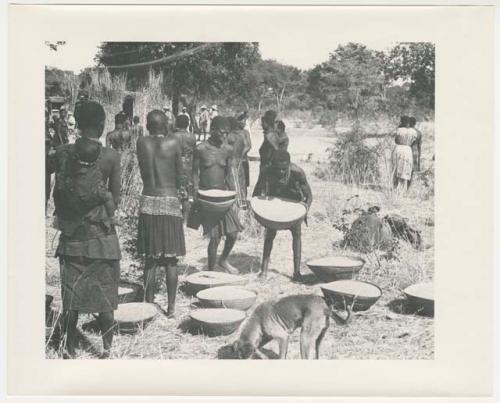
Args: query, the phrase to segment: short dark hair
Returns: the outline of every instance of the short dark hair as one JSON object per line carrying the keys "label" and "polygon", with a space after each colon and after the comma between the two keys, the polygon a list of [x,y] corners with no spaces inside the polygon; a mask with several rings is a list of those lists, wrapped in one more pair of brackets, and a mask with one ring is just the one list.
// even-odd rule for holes
{"label": "short dark hair", "polygon": [[133,118],[133,122],[135,123],[139,123],[140,119],[138,116],[134,116]]}
{"label": "short dark hair", "polygon": [[286,127],[285,123],[281,120],[277,120],[279,121],[276,121],[276,129],[279,131],[284,132],[286,128]]}
{"label": "short dark hair", "polygon": [[409,117],[408,122],[408,123],[410,127],[414,127],[415,126],[417,121],[415,117]]}
{"label": "short dark hair", "polygon": [[211,132],[221,131],[225,131],[229,130],[229,124],[228,119],[222,116],[215,116],[211,122],[210,129]]}
{"label": "short dark hair", "polygon": [[236,130],[240,129],[238,120],[234,117],[227,117],[228,122],[230,130]]}
{"label": "short dark hair", "polygon": [[115,115],[115,124],[124,124],[127,119],[127,115],[123,112],[119,112],[119,113]]}
{"label": "short dark hair", "polygon": [[102,146],[99,142],[89,139],[85,137],[81,137],[75,141],[75,151],[77,156],[79,160],[86,163],[91,164],[95,162],[99,156]]}
{"label": "short dark hair", "polygon": [[92,101],[84,101],[81,105],[78,112],[77,123],[79,128],[83,130],[86,129],[96,128],[104,122],[106,117],[104,109],[98,102]]}
{"label": "short dark hair", "polygon": [[189,118],[185,115],[180,115],[176,117],[175,123],[176,127],[182,129],[186,129],[189,125]]}
{"label": "short dark hair", "polygon": [[274,126],[275,121],[277,116],[277,112],[273,110],[267,110],[261,119],[263,123],[264,122],[270,125]]}
{"label": "short dark hair", "polygon": [[148,131],[156,133],[160,131],[165,135],[167,131],[167,118],[164,112],[159,110],[153,110],[148,113],[146,121],[146,126]]}
{"label": "short dark hair", "polygon": [[409,117],[406,115],[404,115],[400,117],[400,123],[399,127],[407,127],[409,123]]}

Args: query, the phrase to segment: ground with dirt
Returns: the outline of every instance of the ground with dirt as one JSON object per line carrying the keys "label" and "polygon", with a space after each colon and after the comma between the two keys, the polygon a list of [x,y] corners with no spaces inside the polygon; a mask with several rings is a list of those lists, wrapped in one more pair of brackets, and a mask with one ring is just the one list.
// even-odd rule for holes
{"label": "ground with dirt", "polygon": [[[321,347],[320,358],[327,359],[432,359],[434,352],[434,318],[404,313],[404,297],[401,290],[416,282],[432,280],[434,269],[434,199],[418,180],[407,195],[396,194],[387,188],[377,189],[362,188],[317,178],[313,172],[324,165],[327,154],[326,149],[334,144],[336,138],[320,127],[301,128],[297,122],[287,122],[292,160],[304,169],[312,187],[314,199],[309,215],[308,227],[303,226],[303,244],[302,271],[306,276],[306,284],[291,283],[292,266],[291,235],[286,231],[278,233],[275,241],[268,280],[262,283],[257,277],[263,245],[263,230],[249,213],[242,213],[245,229],[237,242],[230,260],[248,280],[248,287],[259,293],[257,303],[296,293],[315,293],[321,295],[319,283],[304,263],[310,259],[335,253],[346,254],[352,253],[337,246],[344,234],[333,227],[342,219],[343,210],[376,205],[381,207],[381,215],[396,213],[408,218],[411,225],[420,230],[424,241],[424,248],[418,251],[402,242],[393,260],[384,260],[378,252],[363,256],[367,262],[357,278],[375,283],[384,291],[380,300],[368,311],[355,313],[352,321],[346,328],[331,324]],[[182,285],[177,298],[177,316],[173,320],[160,315],[143,331],[136,335],[116,335],[111,358],[187,359],[205,359],[224,358],[225,347],[237,338],[237,334],[221,337],[210,337],[190,333],[185,330],[190,311],[196,307],[196,298],[183,294]],[[181,286],[186,275],[206,268],[206,241],[199,232],[187,228],[186,235],[188,254],[179,266]],[[123,279],[141,282],[143,261],[135,258],[130,248],[135,232],[122,227],[119,233],[123,254],[121,265]],[[47,260],[46,269],[47,291],[59,301],[59,265],[53,256],[58,237],[47,218]],[[424,133],[423,169],[431,168],[433,153],[433,127],[427,127]],[[299,359],[299,330],[291,336],[288,358]],[[166,292],[163,273],[159,273],[159,292],[155,301],[166,309]],[[261,130],[253,129],[254,148],[249,155],[255,155],[262,140]],[[253,186],[258,170],[258,161],[251,161],[251,177]],[[86,336],[100,348],[100,336],[85,331]],[[275,357],[277,345],[270,342],[268,356]],[[47,357],[57,358],[59,353],[47,347]],[[89,315],[81,315],[80,325],[93,318]],[[89,352],[80,351],[80,358],[89,358]]]}

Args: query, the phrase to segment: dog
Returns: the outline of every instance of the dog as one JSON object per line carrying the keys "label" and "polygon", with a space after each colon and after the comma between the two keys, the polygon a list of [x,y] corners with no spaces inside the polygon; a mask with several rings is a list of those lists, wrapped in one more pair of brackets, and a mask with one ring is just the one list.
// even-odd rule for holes
{"label": "dog", "polygon": [[267,358],[259,349],[272,340],[278,340],[279,346],[279,359],[286,359],[287,354],[289,337],[297,328],[301,327],[300,344],[301,359],[318,359],[320,345],[329,326],[331,316],[337,324],[346,325],[350,320],[350,310],[347,311],[347,315],[345,319],[336,313],[328,306],[323,298],[317,295],[307,294],[309,295],[293,295],[285,297],[277,301],[270,301],[260,304],[255,310],[244,325],[238,339],[232,345],[233,351],[238,359],[250,359],[256,355],[260,358]]}

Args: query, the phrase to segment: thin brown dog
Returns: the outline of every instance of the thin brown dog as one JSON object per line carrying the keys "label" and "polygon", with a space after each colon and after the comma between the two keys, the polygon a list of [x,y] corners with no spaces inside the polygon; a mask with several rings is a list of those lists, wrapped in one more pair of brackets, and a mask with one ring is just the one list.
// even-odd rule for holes
{"label": "thin brown dog", "polygon": [[259,349],[272,340],[278,340],[279,346],[279,359],[286,359],[289,337],[297,328],[301,327],[300,344],[301,359],[318,359],[320,345],[330,322],[331,316],[337,324],[346,325],[350,319],[350,309],[345,320],[330,308],[322,297],[310,294],[308,295],[293,295],[285,297],[277,301],[264,302],[257,307],[243,327],[239,339],[233,343],[233,350],[239,359],[251,359],[255,354],[261,358],[267,358]]}

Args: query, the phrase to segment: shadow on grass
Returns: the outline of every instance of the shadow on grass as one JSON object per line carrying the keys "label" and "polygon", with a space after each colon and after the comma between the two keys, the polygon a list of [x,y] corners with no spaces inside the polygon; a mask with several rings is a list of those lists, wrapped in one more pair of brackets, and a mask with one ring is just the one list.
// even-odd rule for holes
{"label": "shadow on grass", "polygon": [[[218,349],[217,358],[218,359],[239,359],[235,352],[234,351],[231,344],[229,345],[225,345]],[[260,351],[263,354],[269,359],[279,359],[279,355],[274,352],[274,351],[267,349],[261,348]],[[254,355],[252,359],[263,359],[258,356],[259,355]]]}
{"label": "shadow on grass", "polygon": [[422,308],[415,307],[410,304],[407,299],[403,298],[399,298],[391,301],[386,305],[392,312],[399,314],[410,315],[414,315],[431,318],[434,316],[433,311],[428,312],[423,310]]}
{"label": "shadow on grass", "polygon": [[[229,255],[228,261],[232,265],[239,271],[239,274],[250,274],[257,273],[260,269],[260,257],[256,256],[249,255],[245,253],[235,253]],[[207,267],[207,258],[205,257],[201,259],[200,258],[199,263],[203,265],[203,267]]]}

